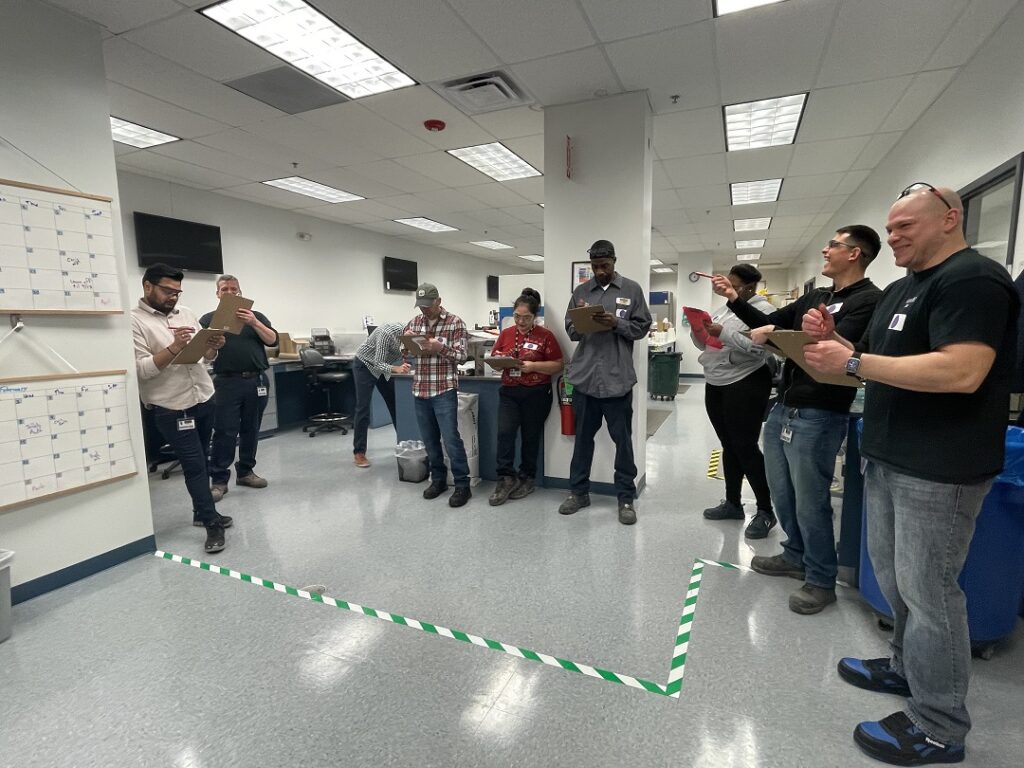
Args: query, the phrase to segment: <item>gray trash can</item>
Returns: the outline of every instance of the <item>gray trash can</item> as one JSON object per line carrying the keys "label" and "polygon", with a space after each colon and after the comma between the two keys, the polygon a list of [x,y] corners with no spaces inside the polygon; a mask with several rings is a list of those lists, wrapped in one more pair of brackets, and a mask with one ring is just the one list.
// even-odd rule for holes
{"label": "gray trash can", "polygon": [[398,468],[400,481],[417,483],[426,480],[429,474],[429,466],[425,446],[421,441],[403,441],[396,446],[395,452]]}
{"label": "gray trash can", "polygon": [[14,555],[13,551],[0,550],[0,642],[7,640],[11,635],[12,629],[11,606],[11,590],[10,567]]}

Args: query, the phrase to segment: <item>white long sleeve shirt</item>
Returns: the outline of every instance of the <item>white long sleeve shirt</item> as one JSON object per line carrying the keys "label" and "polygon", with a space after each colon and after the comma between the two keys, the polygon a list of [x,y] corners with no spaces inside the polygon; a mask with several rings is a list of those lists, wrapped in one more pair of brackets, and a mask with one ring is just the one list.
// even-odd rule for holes
{"label": "white long sleeve shirt", "polygon": [[143,403],[177,411],[184,411],[210,399],[214,393],[213,382],[203,362],[192,364],[172,364],[161,370],[156,365],[152,357],[175,342],[172,328],[189,326],[197,330],[201,327],[195,314],[186,307],[178,306],[168,316],[154,309],[140,299],[138,306],[131,310],[131,316],[137,376],[139,383],[140,397]]}

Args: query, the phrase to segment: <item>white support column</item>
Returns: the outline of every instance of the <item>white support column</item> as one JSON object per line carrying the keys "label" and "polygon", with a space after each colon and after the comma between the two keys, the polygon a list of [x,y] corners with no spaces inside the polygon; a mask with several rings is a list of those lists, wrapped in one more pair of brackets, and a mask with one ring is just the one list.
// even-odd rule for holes
{"label": "white support column", "polygon": [[[651,145],[652,119],[647,92],[637,92],[586,102],[545,109],[545,274],[547,327],[555,332],[568,356],[575,347],[564,332],[564,315],[573,286],[571,262],[588,260],[587,249],[597,239],[608,239],[615,245],[618,272],[640,284],[646,295],[649,291],[652,183]],[[633,438],[638,486],[644,481],[646,460],[647,342],[640,340],[634,346],[634,360],[638,381],[633,393]],[[547,421],[545,440],[545,476],[568,479],[574,438],[561,435],[558,414]],[[590,479],[596,483],[612,483],[614,450],[605,427],[599,433]]]}

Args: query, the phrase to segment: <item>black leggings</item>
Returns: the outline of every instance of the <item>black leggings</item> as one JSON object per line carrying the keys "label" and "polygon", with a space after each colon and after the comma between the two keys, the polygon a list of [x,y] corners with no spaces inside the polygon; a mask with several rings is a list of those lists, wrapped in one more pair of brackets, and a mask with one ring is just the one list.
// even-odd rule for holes
{"label": "black leggings", "polygon": [[708,416],[722,445],[722,458],[726,487],[726,500],[740,505],[742,480],[746,476],[755,494],[758,509],[772,511],[772,505],[765,470],[764,459],[758,444],[762,422],[771,388],[771,376],[767,366],[763,366],[744,378],[727,386],[715,386],[708,383],[705,387],[705,405]]}

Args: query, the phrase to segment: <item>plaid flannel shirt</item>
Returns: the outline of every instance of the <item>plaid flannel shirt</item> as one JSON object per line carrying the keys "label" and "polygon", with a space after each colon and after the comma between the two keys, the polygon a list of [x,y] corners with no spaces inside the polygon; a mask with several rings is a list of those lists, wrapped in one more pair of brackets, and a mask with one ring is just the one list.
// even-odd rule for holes
{"label": "plaid flannel shirt", "polygon": [[405,328],[404,333],[409,334],[425,335],[429,338],[436,338],[444,344],[444,348],[438,354],[419,357],[416,363],[412,386],[414,396],[420,398],[430,398],[458,388],[457,365],[467,360],[468,331],[463,321],[453,314],[443,310],[433,327],[425,316],[421,314],[411,320]]}

